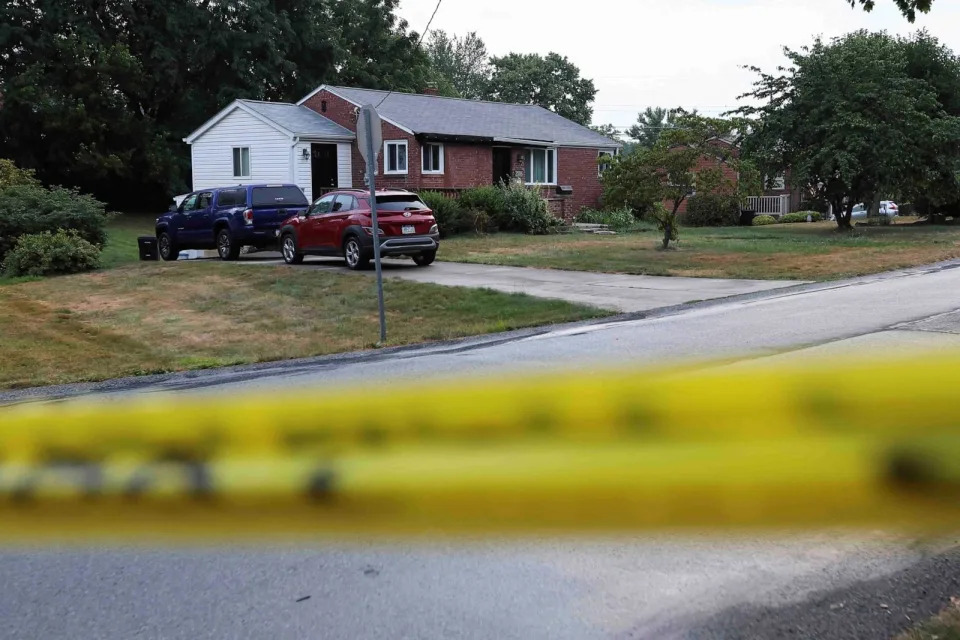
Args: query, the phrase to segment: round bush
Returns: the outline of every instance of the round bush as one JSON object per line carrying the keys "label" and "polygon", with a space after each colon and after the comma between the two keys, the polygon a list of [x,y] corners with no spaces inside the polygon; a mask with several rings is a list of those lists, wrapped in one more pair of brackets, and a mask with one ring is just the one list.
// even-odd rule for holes
{"label": "round bush", "polygon": [[499,228],[526,232],[532,234],[547,234],[562,223],[548,211],[547,202],[536,188],[528,188],[519,181],[512,181],[502,189],[504,201],[503,210],[497,219]]}
{"label": "round bush", "polygon": [[816,211],[800,211],[792,213],[786,214],[780,217],[779,222],[784,223],[793,223],[806,222],[809,215],[811,222],[818,222],[823,219],[823,215]]}
{"label": "round bush", "polygon": [[100,263],[100,249],[83,238],[74,230],[66,231],[61,229],[53,233],[27,234],[20,237],[12,250],[8,252],[3,263],[3,271],[6,276],[39,276],[75,273],[96,269]]}
{"label": "round bush", "polygon": [[752,222],[752,226],[760,226],[772,224],[777,224],[777,219],[772,216],[768,215],[759,215],[754,218]]}
{"label": "round bush", "polygon": [[740,203],[736,196],[720,194],[706,193],[692,197],[688,200],[686,212],[681,216],[681,221],[684,225],[697,227],[708,226],[732,226],[739,223]]}
{"label": "round bush", "polygon": [[74,230],[89,243],[101,248],[106,240],[106,225],[108,218],[104,204],[90,196],[80,194],[73,190],[55,187],[48,189],[36,184],[22,184],[0,189],[0,261],[4,260],[6,253],[11,250],[20,236],[64,229]]}
{"label": "round bush", "polygon": [[441,237],[446,237],[469,230],[470,225],[467,214],[458,200],[447,196],[439,192],[427,191],[419,194],[421,199],[433,212],[438,224]]}
{"label": "round bush", "polygon": [[620,230],[628,229],[638,222],[629,208],[624,207],[616,209],[597,210],[588,208],[582,209],[575,218],[576,222],[591,224],[601,224],[609,226],[611,229]]}

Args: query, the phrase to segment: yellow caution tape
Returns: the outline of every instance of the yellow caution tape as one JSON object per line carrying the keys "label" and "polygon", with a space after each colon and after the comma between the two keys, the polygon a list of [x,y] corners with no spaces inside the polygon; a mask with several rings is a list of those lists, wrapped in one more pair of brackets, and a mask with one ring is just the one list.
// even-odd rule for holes
{"label": "yellow caution tape", "polygon": [[960,406],[952,386],[960,356],[895,361],[686,370],[613,371],[487,381],[360,385],[348,390],[297,391],[241,397],[153,397],[107,403],[73,402],[0,408],[0,539],[34,541],[40,538],[75,539],[80,536],[168,537],[465,532],[623,530],[671,527],[857,525],[936,528],[960,526]]}

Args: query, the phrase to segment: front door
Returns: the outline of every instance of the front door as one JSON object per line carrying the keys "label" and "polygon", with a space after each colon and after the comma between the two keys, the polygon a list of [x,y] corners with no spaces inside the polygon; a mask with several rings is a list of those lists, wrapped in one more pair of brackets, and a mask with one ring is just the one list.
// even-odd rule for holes
{"label": "front door", "polygon": [[194,207],[189,211],[185,211],[186,217],[184,227],[186,240],[189,244],[198,246],[206,244],[214,246],[212,217],[213,201],[213,192],[208,191],[199,193]]}
{"label": "front door", "polygon": [[512,175],[511,156],[511,149],[504,147],[493,147],[493,184],[498,184],[502,182],[509,182]]}
{"label": "front door", "polygon": [[312,197],[316,199],[329,190],[337,188],[337,144],[311,144]]}

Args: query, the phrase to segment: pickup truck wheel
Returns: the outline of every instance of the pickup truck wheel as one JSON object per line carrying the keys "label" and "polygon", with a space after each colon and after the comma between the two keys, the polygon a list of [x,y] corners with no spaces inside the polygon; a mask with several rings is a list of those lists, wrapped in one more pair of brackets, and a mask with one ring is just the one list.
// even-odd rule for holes
{"label": "pickup truck wheel", "polygon": [[302,264],[305,255],[297,250],[294,236],[288,233],[284,235],[281,241],[281,249],[284,261],[288,264]]}
{"label": "pickup truck wheel", "polygon": [[430,252],[426,252],[413,256],[413,260],[417,266],[424,267],[429,265],[433,263],[436,257],[436,251],[432,251]]}
{"label": "pickup truck wheel", "polygon": [[164,261],[174,261],[178,259],[179,255],[179,249],[167,232],[163,232],[158,235],[158,250],[161,257]]}
{"label": "pickup truck wheel", "polygon": [[347,267],[353,270],[360,270],[366,268],[369,262],[369,256],[365,253],[356,236],[349,236],[344,244],[344,256]]}
{"label": "pickup truck wheel", "polygon": [[218,232],[216,242],[218,254],[222,260],[235,260],[239,257],[241,246],[233,241],[229,229],[224,228]]}

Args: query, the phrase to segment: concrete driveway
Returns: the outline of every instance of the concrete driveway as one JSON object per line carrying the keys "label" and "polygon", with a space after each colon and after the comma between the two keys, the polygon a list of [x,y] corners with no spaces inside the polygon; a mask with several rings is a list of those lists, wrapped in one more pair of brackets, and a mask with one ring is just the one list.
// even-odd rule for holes
{"label": "concrete driveway", "polygon": [[[426,268],[417,267],[408,259],[384,259],[384,276],[451,286],[486,288],[511,293],[523,293],[538,297],[557,299],[622,312],[635,312],[699,301],[765,291],[800,284],[801,281],[746,280],[628,275],[446,262],[438,262]],[[346,270],[341,259],[307,257],[299,268],[330,269]],[[284,264],[277,254],[257,253],[240,260],[238,264]]]}

